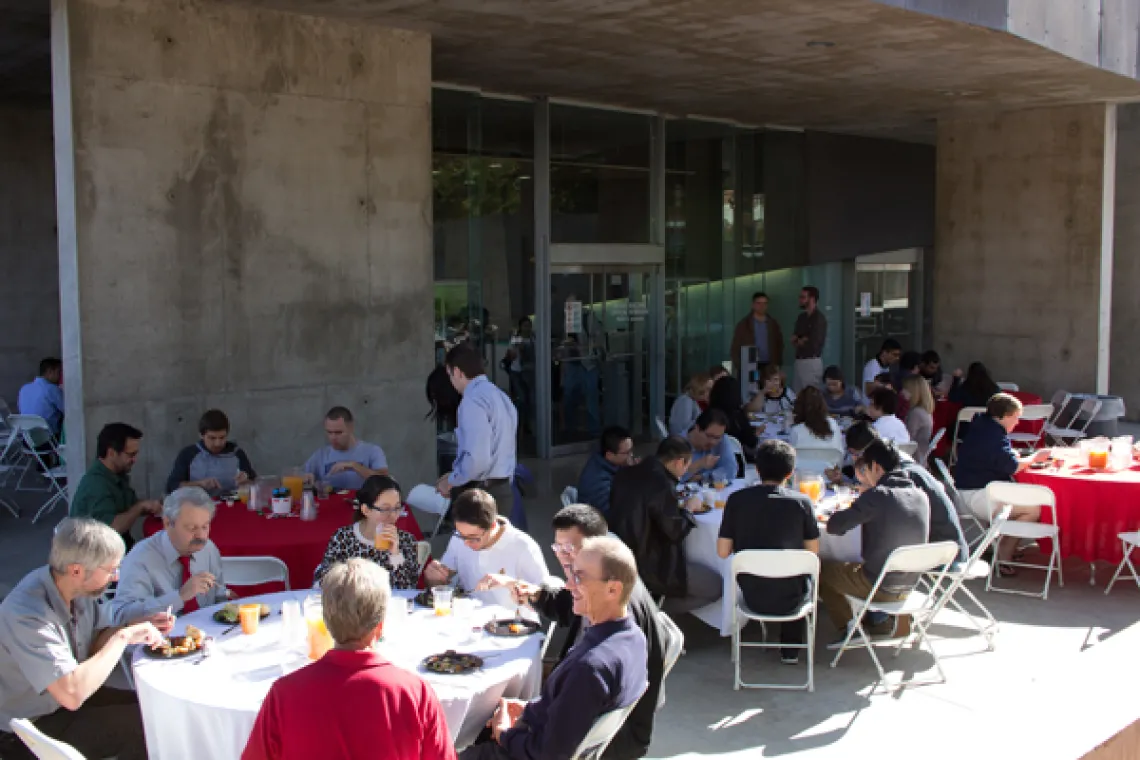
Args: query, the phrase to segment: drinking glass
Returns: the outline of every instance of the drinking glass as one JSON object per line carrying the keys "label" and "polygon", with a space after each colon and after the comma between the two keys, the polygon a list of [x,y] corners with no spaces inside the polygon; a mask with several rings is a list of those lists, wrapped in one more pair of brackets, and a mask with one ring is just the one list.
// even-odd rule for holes
{"label": "drinking glass", "polygon": [[304,482],[304,476],[300,468],[290,468],[282,478],[282,486],[289,490],[291,499],[295,506],[301,504]]}
{"label": "drinking glass", "polygon": [[304,630],[305,625],[300,604],[297,600],[285,600],[282,604],[282,618],[281,643],[287,647],[292,647],[301,637],[297,634]]}
{"label": "drinking glass", "polygon": [[311,596],[305,599],[304,608],[308,642],[308,655],[310,660],[318,660],[333,647],[333,642],[323,617],[323,604],[320,598],[315,596]]}
{"label": "drinking glass", "polygon": [[451,586],[435,586],[432,590],[434,611],[435,615],[440,616],[450,615],[452,612],[452,602],[454,590]]}
{"label": "drinking glass", "polygon": [[258,631],[261,612],[261,605],[259,604],[244,604],[239,606],[239,619],[243,635],[253,635]]}

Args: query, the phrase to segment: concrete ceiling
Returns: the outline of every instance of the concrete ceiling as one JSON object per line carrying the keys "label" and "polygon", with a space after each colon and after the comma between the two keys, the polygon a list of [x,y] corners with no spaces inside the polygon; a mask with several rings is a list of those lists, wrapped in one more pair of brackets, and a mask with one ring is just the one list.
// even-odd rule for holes
{"label": "concrete ceiling", "polygon": [[[252,0],[255,5],[318,15],[332,15],[429,32],[433,37],[434,80],[523,95],[543,94],[683,115],[698,115],[754,124],[786,125],[916,139],[929,138],[937,118],[978,110],[1140,99],[1140,82],[1093,67],[1008,34],[864,0]],[[45,97],[50,90],[47,0],[0,0],[0,97]]]}

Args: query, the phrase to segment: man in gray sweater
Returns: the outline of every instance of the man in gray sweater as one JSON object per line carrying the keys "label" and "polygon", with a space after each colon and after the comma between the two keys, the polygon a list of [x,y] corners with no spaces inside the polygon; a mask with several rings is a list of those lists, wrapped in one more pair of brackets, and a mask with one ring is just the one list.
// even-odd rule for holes
{"label": "man in gray sweater", "polygon": [[[822,604],[841,633],[840,644],[854,615],[845,595],[867,598],[892,551],[902,546],[926,543],[929,535],[931,507],[927,495],[915,485],[900,468],[900,454],[891,443],[876,439],[864,450],[855,465],[855,473],[864,491],[848,509],[834,513],[827,524],[828,534],[841,535],[862,525],[862,563],[824,562],[821,567],[819,596]],[[912,574],[890,573],[876,592],[875,601],[889,602],[905,599],[918,579]],[[893,627],[889,620],[882,624],[864,626],[870,635],[890,635],[892,628],[895,636],[906,636],[910,630],[910,618],[900,618]]]}

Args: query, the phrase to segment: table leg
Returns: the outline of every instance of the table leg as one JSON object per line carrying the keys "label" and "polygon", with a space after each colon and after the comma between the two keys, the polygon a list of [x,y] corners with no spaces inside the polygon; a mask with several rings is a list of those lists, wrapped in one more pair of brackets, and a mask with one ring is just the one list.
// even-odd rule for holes
{"label": "table leg", "polygon": [[1095,586],[1096,582],[1095,576],[1095,572],[1096,568],[1095,561],[1089,561],[1090,573],[1090,577],[1089,586]]}

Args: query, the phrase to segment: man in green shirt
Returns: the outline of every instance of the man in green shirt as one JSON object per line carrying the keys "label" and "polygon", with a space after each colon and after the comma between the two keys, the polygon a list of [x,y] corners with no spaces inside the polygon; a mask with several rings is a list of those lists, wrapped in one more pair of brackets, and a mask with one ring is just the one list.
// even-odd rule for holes
{"label": "man in green shirt", "polygon": [[139,500],[129,481],[129,474],[138,457],[142,432],[126,423],[110,423],[100,431],[97,441],[97,457],[81,480],[71,503],[70,516],[91,518],[107,524],[123,536],[128,548],[134,543],[130,535],[132,526],[144,513],[157,514],[161,512],[161,503],[156,500]]}

